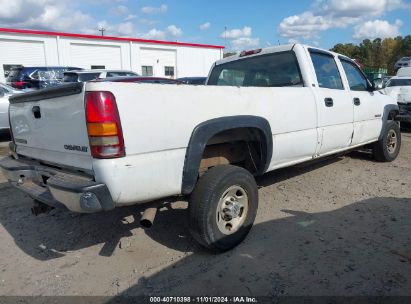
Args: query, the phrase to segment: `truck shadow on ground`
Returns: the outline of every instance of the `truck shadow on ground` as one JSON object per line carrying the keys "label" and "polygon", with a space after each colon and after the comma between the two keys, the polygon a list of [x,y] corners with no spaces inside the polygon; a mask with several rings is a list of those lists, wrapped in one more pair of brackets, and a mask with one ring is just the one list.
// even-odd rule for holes
{"label": "truck shadow on ground", "polygon": [[[35,216],[31,214],[32,199],[3,182],[0,186],[0,223],[13,238],[17,246],[27,254],[39,260],[46,260],[63,257],[67,251],[73,251],[99,244],[104,244],[99,254],[103,256],[111,256],[122,237],[132,236],[132,230],[140,227],[138,220],[139,208],[133,207],[118,208],[110,212],[87,214],[74,213],[64,208],[57,208],[46,214]],[[137,220],[127,221],[127,217],[132,219],[135,214]]]}
{"label": "truck shadow on ground", "polygon": [[[142,229],[139,223],[141,213],[147,206],[141,205],[118,208],[109,212],[90,214],[83,214],[73,213],[63,208],[54,209],[50,213],[37,216],[31,214],[32,199],[3,182],[0,186],[0,223],[14,239],[16,245],[27,254],[39,260],[48,260],[63,257],[67,251],[73,251],[99,244],[104,244],[99,253],[103,256],[111,256],[122,238],[132,236],[135,229]],[[168,204],[166,209],[158,212],[153,227],[145,231],[146,235],[166,246],[182,252],[199,252],[203,250],[189,236],[186,209],[174,209]],[[341,158],[330,158],[324,160],[280,170],[257,179],[260,187],[268,186],[333,163],[341,160]]]}
{"label": "truck shadow on ground", "polygon": [[404,124],[406,125],[401,124],[401,130],[402,136],[409,138],[411,138],[411,123],[407,124]]}
{"label": "truck shadow on ground", "polygon": [[5,131],[1,130],[0,133],[0,142],[7,142],[11,140],[11,136],[9,131],[7,130]]}
{"label": "truck shadow on ground", "polygon": [[[141,278],[131,287],[123,292],[122,296],[163,294],[172,295],[202,294],[223,295],[266,295],[270,296],[319,294],[324,295],[408,295],[411,288],[411,198],[381,198],[364,200],[336,210],[312,214],[290,210],[282,210],[284,218],[256,224],[243,244],[229,252],[218,255],[207,253],[196,245],[188,234],[186,209],[164,208],[160,210],[153,228],[146,231],[146,235],[165,247],[192,254],[174,264],[150,276]],[[77,214],[64,210],[56,210],[47,215],[32,216],[29,209],[31,200],[5,183],[0,185],[0,223],[13,238],[18,247],[27,254],[39,260],[47,260],[63,257],[67,251],[73,251],[104,243],[99,255],[110,256],[118,246],[121,238],[133,235],[133,230],[139,229],[139,213],[144,207],[124,207],[107,213],[87,214]],[[334,158],[312,164],[280,170],[259,179],[259,185],[270,185],[341,160],[341,158]]]}
{"label": "truck shadow on ground", "polygon": [[[156,273],[139,279],[133,286],[123,292],[121,296],[152,295],[209,295],[218,296],[237,295],[263,296],[302,295],[377,295],[410,295],[411,283],[411,199],[384,197],[364,200],[333,211],[316,213],[308,213],[289,210],[283,210],[284,218],[256,224],[245,241],[234,250],[218,255],[214,255],[199,251]],[[156,239],[166,246],[173,247],[172,243],[165,238]]]}

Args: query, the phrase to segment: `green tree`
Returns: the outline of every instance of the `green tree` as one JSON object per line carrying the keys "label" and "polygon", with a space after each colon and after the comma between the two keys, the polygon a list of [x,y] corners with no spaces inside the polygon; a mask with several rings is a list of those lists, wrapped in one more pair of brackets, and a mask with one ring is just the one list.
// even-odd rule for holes
{"label": "green tree", "polygon": [[373,40],[366,39],[357,45],[350,43],[345,44],[341,43],[335,45],[331,50],[332,51],[343,54],[351,58],[355,59],[366,67],[373,68],[387,68],[390,75],[395,74],[394,65],[396,61],[405,56],[411,56],[411,34],[404,37],[399,36],[394,38],[388,38],[382,39],[378,38]]}

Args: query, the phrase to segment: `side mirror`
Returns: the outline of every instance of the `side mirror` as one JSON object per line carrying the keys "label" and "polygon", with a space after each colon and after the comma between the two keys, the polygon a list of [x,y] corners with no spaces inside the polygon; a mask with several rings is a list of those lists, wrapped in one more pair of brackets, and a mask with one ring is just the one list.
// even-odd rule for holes
{"label": "side mirror", "polygon": [[372,82],[372,85],[375,91],[376,90],[380,90],[384,88],[383,84],[383,80],[380,78],[376,78],[378,79],[374,79]]}

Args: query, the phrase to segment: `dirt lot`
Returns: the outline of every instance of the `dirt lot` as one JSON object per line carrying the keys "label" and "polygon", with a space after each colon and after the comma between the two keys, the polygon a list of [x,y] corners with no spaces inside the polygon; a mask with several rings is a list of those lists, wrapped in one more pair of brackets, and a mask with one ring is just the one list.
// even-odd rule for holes
{"label": "dirt lot", "polygon": [[[62,210],[54,210],[48,215],[32,216],[30,212],[31,199],[10,187],[1,176],[0,184],[0,294],[5,295],[199,295],[338,295],[411,295],[411,133],[404,133],[401,155],[394,163],[379,163],[372,161],[369,155],[358,152],[312,164],[298,166],[274,172],[260,179],[260,206],[255,226],[246,241],[236,249],[221,255],[206,254],[194,243],[187,230],[185,202],[175,202],[159,212],[153,229],[145,231],[138,226],[141,207],[122,208],[111,212],[88,215],[76,214]],[[1,154],[8,153],[4,143]]]}

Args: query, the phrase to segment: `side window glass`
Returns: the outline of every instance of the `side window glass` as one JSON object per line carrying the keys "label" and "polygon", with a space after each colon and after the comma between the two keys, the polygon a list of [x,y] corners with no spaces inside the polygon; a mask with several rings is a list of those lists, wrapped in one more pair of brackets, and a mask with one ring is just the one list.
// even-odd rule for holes
{"label": "side window glass", "polygon": [[31,74],[30,75],[29,77],[33,79],[37,79],[35,80],[39,79],[39,73],[37,69],[36,71]]}
{"label": "side window glass", "polygon": [[333,56],[328,55],[314,52],[311,52],[311,56],[317,78],[319,87],[323,88],[344,90],[339,71]]}
{"label": "side window glass", "polygon": [[56,79],[61,80],[63,79],[65,70],[63,69],[58,69],[54,72],[56,72],[55,77],[56,75]]}
{"label": "side window glass", "polygon": [[124,72],[107,72],[106,78],[107,77],[117,77],[126,76],[126,73]]}
{"label": "side window glass", "polygon": [[344,60],[341,60],[343,67],[347,77],[350,88],[353,91],[367,91],[368,87],[368,84],[366,79],[356,66]]}

